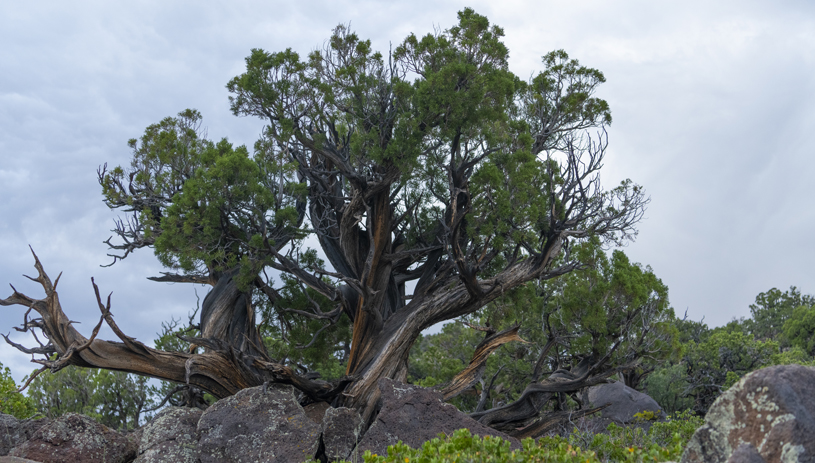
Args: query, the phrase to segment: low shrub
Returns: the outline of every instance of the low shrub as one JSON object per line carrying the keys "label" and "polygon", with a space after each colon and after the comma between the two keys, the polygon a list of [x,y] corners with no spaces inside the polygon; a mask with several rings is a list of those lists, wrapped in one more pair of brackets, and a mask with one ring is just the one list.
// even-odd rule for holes
{"label": "low shrub", "polygon": [[[593,434],[576,430],[566,437],[556,436],[542,437],[536,441],[530,438],[522,440],[522,449],[511,451],[510,442],[491,436],[474,436],[466,429],[457,430],[450,436],[441,436],[425,443],[421,448],[413,449],[400,442],[388,447],[388,455],[378,455],[367,452],[361,456],[365,463],[462,463],[479,462],[500,463],[531,462],[564,463],[635,462],[653,462],[678,461],[686,444],[697,428],[703,424],[702,419],[687,411],[676,415],[663,422],[653,422],[648,431],[635,427],[623,427],[613,424],[609,425],[605,433]],[[359,463],[359,457],[352,459]]]}

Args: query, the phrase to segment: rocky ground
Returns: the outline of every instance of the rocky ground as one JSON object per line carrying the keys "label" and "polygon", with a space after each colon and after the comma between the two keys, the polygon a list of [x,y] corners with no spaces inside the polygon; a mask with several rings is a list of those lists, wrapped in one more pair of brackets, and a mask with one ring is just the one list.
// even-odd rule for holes
{"label": "rocky ground", "polygon": [[[103,462],[107,463],[212,462],[301,462],[316,457],[325,461],[341,460],[368,450],[382,455],[388,446],[400,440],[415,448],[440,433],[451,434],[454,429],[469,428],[473,434],[500,436],[519,448],[518,440],[480,424],[443,401],[440,392],[384,379],[379,383],[384,405],[371,427],[362,435],[362,420],[356,411],[344,408],[333,408],[322,402],[300,407],[292,387],[276,385],[246,389],[213,405],[206,410],[172,407],[165,409],[150,422],[134,432],[118,433],[82,415],[68,414],[54,420],[20,420],[0,413],[0,463]],[[706,417],[706,423],[692,437],[681,462],[815,462],[815,368],[791,365],[766,368],[748,375],[719,398]],[[613,404],[587,424],[602,430],[609,422],[632,423],[635,414],[647,410],[660,414],[658,405],[649,397],[617,383],[592,387],[584,396],[594,405]]]}

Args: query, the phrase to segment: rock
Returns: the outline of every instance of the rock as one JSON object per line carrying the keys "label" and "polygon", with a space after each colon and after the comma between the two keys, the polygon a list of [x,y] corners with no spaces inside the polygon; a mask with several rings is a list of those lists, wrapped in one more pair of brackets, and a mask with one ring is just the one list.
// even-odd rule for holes
{"label": "rock", "polygon": [[131,461],[135,458],[135,449],[130,443],[127,437],[85,416],[73,413],[68,413],[41,427],[26,441],[13,448],[9,455],[30,459],[43,463],[81,462],[86,463],[123,463]]}
{"label": "rock", "polygon": [[326,410],[330,409],[332,407],[326,402],[323,401],[319,402],[312,403],[303,407],[305,413],[310,419],[316,423],[321,424],[325,415]]}
{"label": "rock", "polygon": [[697,430],[689,442],[682,457],[681,463],[702,462],[719,463],[740,461],[751,462],[815,462],[815,403],[815,368],[796,365],[784,365],[765,368],[748,374],[718,398],[710,408],[705,418],[705,424]]}
{"label": "rock", "polygon": [[8,455],[12,448],[28,440],[38,429],[46,424],[52,421],[46,418],[19,420],[13,416],[0,413],[0,456]]}
{"label": "rock", "polygon": [[284,462],[300,463],[314,457],[319,446],[320,426],[306,416],[303,409],[296,400],[291,386],[272,384],[265,386],[244,389],[232,396],[222,399],[211,406],[203,413],[198,423],[200,463],[233,462]]}
{"label": "rock", "polygon": [[600,406],[610,402],[612,404],[601,411],[601,418],[619,424],[627,424],[635,421],[635,414],[651,411],[657,417],[666,417],[658,403],[648,395],[626,386],[622,381],[591,386],[587,391],[588,399],[592,406]]}
{"label": "rock", "polygon": [[356,445],[363,427],[363,421],[357,410],[342,407],[340,408],[330,408],[326,410],[322,424],[322,439],[323,439],[325,455],[328,461],[335,461],[347,459]]}
{"label": "rock", "polygon": [[8,455],[9,451],[21,440],[21,428],[18,419],[11,415],[0,413],[0,456]]}
{"label": "rock", "polygon": [[0,463],[41,463],[36,461],[12,456],[0,456]]}
{"label": "rock", "polygon": [[727,461],[729,463],[767,463],[752,444],[742,443],[730,456]]}
{"label": "rock", "polygon": [[425,442],[437,437],[440,432],[450,436],[457,429],[468,428],[473,435],[494,436],[511,441],[513,450],[520,448],[520,442],[516,439],[479,423],[449,404],[443,403],[441,393],[434,390],[404,384],[384,377],[378,383],[382,400],[382,409],[374,422],[360,442],[356,451],[360,456],[367,450],[380,455],[385,455],[388,446],[400,441],[414,448],[418,448]]}
{"label": "rock", "polygon": [[198,423],[203,411],[197,408],[177,407],[168,407],[141,428],[141,436],[138,446],[138,456],[134,463],[195,463],[200,456],[197,448],[199,437],[197,430]]}

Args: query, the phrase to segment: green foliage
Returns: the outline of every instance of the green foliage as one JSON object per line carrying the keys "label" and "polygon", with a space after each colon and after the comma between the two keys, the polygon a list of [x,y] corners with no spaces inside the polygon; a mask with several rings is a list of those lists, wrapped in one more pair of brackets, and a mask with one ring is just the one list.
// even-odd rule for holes
{"label": "green foliage", "polygon": [[687,369],[688,381],[691,386],[691,393],[695,398],[695,410],[700,413],[705,413],[716,398],[725,390],[749,372],[771,365],[774,356],[780,352],[778,343],[774,341],[758,341],[750,335],[739,331],[728,331],[721,329],[714,330],[709,338],[700,344],[691,343],[687,346],[684,362]]}
{"label": "green foliage", "polygon": [[580,431],[576,429],[566,437],[557,436],[540,438],[538,445],[551,447],[566,444],[581,448],[595,453],[599,461],[676,461],[680,460],[683,449],[694,433],[703,423],[703,419],[687,411],[670,417],[665,422],[652,422],[647,431],[639,427],[622,427],[613,423],[609,425],[605,433],[594,434]]}
{"label": "green foliage", "polygon": [[795,308],[790,317],[785,322],[782,329],[784,337],[791,345],[804,351],[811,357],[815,356],[815,305],[802,305]]}
{"label": "green foliage", "polygon": [[461,429],[454,432],[452,436],[436,438],[426,442],[420,449],[413,449],[401,443],[389,446],[387,455],[376,455],[367,450],[363,457],[365,463],[447,463],[486,462],[502,463],[521,462],[547,462],[568,463],[599,462],[594,452],[581,450],[566,443],[561,443],[551,446],[539,446],[531,439],[523,440],[523,450],[511,450],[509,441],[490,436],[472,436],[468,429]]}
{"label": "green foliage", "polygon": [[576,430],[567,437],[555,436],[541,438],[536,441],[530,438],[522,440],[522,449],[511,450],[510,442],[490,436],[481,437],[472,435],[468,429],[457,430],[450,436],[441,436],[424,443],[421,448],[413,449],[400,442],[388,447],[387,455],[376,455],[367,451],[362,457],[365,463],[447,463],[492,462],[498,463],[525,462],[553,462],[572,463],[620,461],[629,462],[649,462],[678,461],[686,444],[697,428],[703,424],[703,420],[687,412],[670,417],[666,422],[653,422],[647,432],[639,428],[626,428],[610,424],[606,433],[590,434]]}
{"label": "green foliage", "polygon": [[750,330],[757,339],[764,340],[774,340],[779,339],[786,321],[792,317],[795,308],[802,306],[811,307],[815,306],[815,296],[802,294],[795,286],[791,286],[789,290],[783,292],[775,288],[759,294],[756,298],[755,303],[750,305],[751,319],[748,324]]}
{"label": "green foliage", "polygon": [[8,414],[20,419],[28,418],[34,415],[36,411],[35,405],[31,399],[25,395],[17,391],[18,388],[11,376],[11,371],[0,362],[0,413]]}
{"label": "green foliage", "polygon": [[198,111],[189,109],[148,127],[140,139],[128,141],[133,153],[130,169],[116,167],[100,178],[106,203],[112,208],[119,207],[136,212],[140,231],[138,236],[154,246],[155,253],[163,265],[190,273],[229,269],[241,263],[244,285],[258,272],[267,256],[246,260],[247,255],[259,253],[266,245],[260,238],[260,231],[268,219],[277,226],[278,235],[287,232],[297,234],[298,216],[294,209],[295,202],[305,196],[302,185],[291,180],[295,167],[292,162],[271,149],[267,140],[262,139],[256,144],[254,157],[245,146],[235,147],[225,139],[215,142],[205,138],[205,131],[201,129],[202,117]]}
{"label": "green foliage", "polygon": [[425,387],[429,387],[444,383],[449,381],[468,364],[477,345],[483,339],[483,334],[460,323],[450,323],[443,326],[440,333],[421,337],[416,341],[410,355],[409,368],[409,381]]}
{"label": "green foliage", "polygon": [[133,429],[139,426],[142,420],[144,411],[152,405],[146,378],[122,372],[96,369],[87,369],[74,366],[69,366],[55,373],[45,373],[38,376],[33,380],[28,390],[29,396],[38,412],[49,418],[54,418],[70,412],[79,413],[90,417],[109,427],[120,430]]}
{"label": "green foliage", "polygon": [[686,370],[685,364],[681,363],[670,364],[669,363],[656,368],[643,382],[644,391],[650,396],[668,413],[674,413],[693,408],[694,403],[694,398],[689,395],[690,389],[690,385]]}
{"label": "green foliage", "polygon": [[[673,324],[676,318],[668,304],[667,287],[656,277],[651,269],[629,261],[624,252],[616,251],[607,256],[597,240],[590,240],[573,246],[572,256],[584,264],[584,269],[574,271],[555,280],[541,282],[511,291],[468,319],[475,324],[496,326],[504,328],[517,324],[521,325],[520,336],[529,343],[510,343],[499,348],[488,360],[484,375],[486,384],[497,374],[490,398],[507,403],[515,399],[530,382],[542,379],[546,374],[559,368],[569,369],[588,356],[598,359],[615,349],[606,366],[613,367],[637,361],[640,365],[625,379],[637,382],[667,359],[678,360],[681,348],[676,340],[678,333]],[[441,333],[427,336],[415,344],[410,357],[410,379],[417,384],[428,386],[446,382],[467,365],[477,344],[483,339],[483,334],[459,324],[447,324]],[[473,410],[480,391],[456,399],[456,405],[466,410]],[[552,338],[560,340],[541,361],[542,351]]]}

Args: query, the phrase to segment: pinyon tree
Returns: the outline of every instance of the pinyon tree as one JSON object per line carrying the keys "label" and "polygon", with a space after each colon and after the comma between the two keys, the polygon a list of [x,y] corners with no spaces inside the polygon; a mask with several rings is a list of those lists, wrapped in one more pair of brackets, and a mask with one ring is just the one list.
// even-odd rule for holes
{"label": "pinyon tree", "polygon": [[[48,335],[48,343],[25,351],[47,355],[37,362],[53,370],[69,365],[121,370],[186,384],[221,398],[266,382],[292,384],[307,401],[323,400],[360,410],[369,423],[376,411],[379,378],[406,379],[409,350],[424,328],[473,312],[517,286],[566,274],[580,265],[568,256],[572,241],[596,236],[604,243],[630,240],[647,202],[642,189],[628,180],[611,190],[602,189],[599,176],[607,146],[606,126],[612,121],[608,104],[593,95],[605,76],[558,51],[543,56],[543,70],[526,82],[509,72],[502,30],[468,8],[453,27],[421,37],[410,35],[389,54],[378,53],[345,26],[338,26],[324,47],[302,59],[296,52],[253,50],[246,60],[246,70],[227,84],[233,114],[262,118],[267,125],[252,149],[206,138],[200,113],[189,109],[149,127],[139,140],[130,140],[133,156],[130,167],[100,168],[99,177],[108,206],[130,213],[115,228],[114,263],[139,248],[149,247],[170,271],[154,281],[206,284],[212,287],[202,304],[198,334],[188,352],[160,352],[126,335],[114,322],[109,296],[105,302],[94,285],[103,322],[112,328],[120,343],[84,337],[71,325],[59,303],[56,288],[37,259],[37,280],[46,292],[41,301],[15,292],[1,304],[31,307],[38,318],[25,318],[24,329],[40,328]],[[306,321],[315,343],[342,322],[351,330],[347,350],[337,346],[337,361],[345,361],[345,376],[327,382],[306,371],[308,366],[270,356],[258,327],[257,304],[272,306],[274,312]],[[297,308],[286,305],[292,298],[281,293],[281,281],[308,302]],[[486,341],[483,353],[518,336],[498,333]],[[464,372],[459,384],[477,381],[477,368]],[[593,363],[575,381],[584,383],[600,366]]]}

